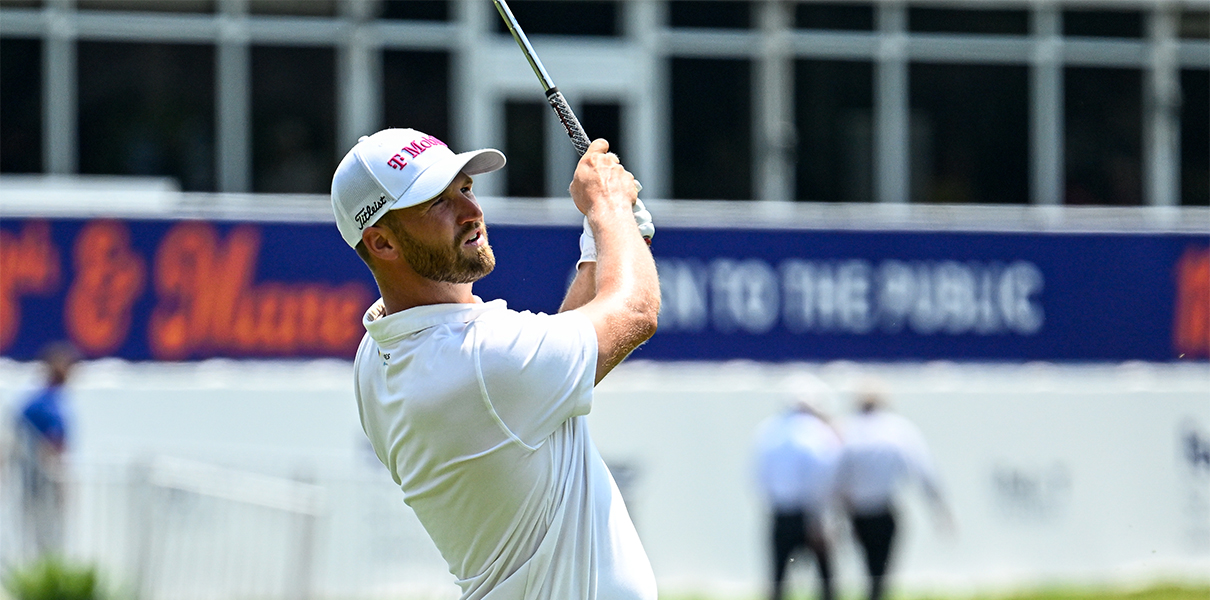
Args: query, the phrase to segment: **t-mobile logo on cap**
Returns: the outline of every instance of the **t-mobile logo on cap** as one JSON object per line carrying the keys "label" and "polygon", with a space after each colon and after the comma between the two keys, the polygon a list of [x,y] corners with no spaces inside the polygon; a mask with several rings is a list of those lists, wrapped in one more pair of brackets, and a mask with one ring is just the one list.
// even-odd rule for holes
{"label": "t-mobile logo on cap", "polygon": [[407,152],[413,158],[417,157],[426,150],[435,146],[446,146],[446,144],[433,136],[427,136],[414,141],[409,145],[402,148],[402,150]]}
{"label": "t-mobile logo on cap", "polygon": [[[446,146],[446,144],[433,136],[427,136],[414,141],[410,145],[402,147],[401,151],[409,154],[413,158],[417,157],[426,150],[435,146]],[[396,170],[401,170],[407,166],[408,162],[401,154],[395,154],[388,160],[387,165]]]}

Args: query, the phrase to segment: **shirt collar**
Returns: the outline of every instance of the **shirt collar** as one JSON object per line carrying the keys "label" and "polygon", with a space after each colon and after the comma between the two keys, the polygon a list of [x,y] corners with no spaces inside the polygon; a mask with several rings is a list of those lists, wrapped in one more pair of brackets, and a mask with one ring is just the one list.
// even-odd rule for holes
{"label": "shirt collar", "polygon": [[485,303],[476,295],[474,303],[453,303],[418,306],[389,315],[385,315],[385,306],[381,298],[368,309],[363,317],[363,324],[370,336],[379,344],[390,343],[412,334],[431,327],[448,323],[467,323],[488,312],[507,309],[506,300],[498,299]]}

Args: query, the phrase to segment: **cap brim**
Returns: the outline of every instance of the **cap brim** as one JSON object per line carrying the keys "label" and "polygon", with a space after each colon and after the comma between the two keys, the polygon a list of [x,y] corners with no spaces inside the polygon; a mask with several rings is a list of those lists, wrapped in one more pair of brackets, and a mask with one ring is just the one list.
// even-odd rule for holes
{"label": "cap brim", "polygon": [[427,201],[441,194],[461,171],[470,176],[494,171],[504,167],[507,158],[499,151],[494,149],[482,149],[456,154],[431,165],[421,173],[413,183],[390,208],[391,210],[411,207]]}

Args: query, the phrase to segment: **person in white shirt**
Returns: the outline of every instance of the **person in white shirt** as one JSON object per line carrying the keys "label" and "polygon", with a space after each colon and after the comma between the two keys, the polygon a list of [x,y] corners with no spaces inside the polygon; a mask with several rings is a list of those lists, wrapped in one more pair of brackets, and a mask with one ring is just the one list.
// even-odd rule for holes
{"label": "person in white shirt", "polygon": [[879,600],[884,596],[886,575],[896,530],[894,502],[900,487],[909,480],[916,480],[921,484],[942,523],[950,523],[949,511],[941,492],[939,482],[922,434],[911,422],[887,409],[884,394],[877,385],[871,385],[861,392],[858,403],[859,412],[845,422],[842,428],[843,448],[837,469],[837,492],[850,517],[853,531],[864,552],[866,568],[869,576],[869,600]]}
{"label": "person in white shirt", "polygon": [[825,512],[834,494],[835,471],[841,450],[840,438],[810,399],[804,397],[796,401],[790,410],[769,419],[760,427],[756,443],[757,473],[761,491],[772,512],[770,543],[773,567],[769,596],[770,600],[782,600],[785,575],[792,556],[805,548],[814,558],[818,569],[820,598],[830,600],[834,597],[831,566],[830,545],[824,529]]}
{"label": "person in white shirt", "polygon": [[409,129],[389,129],[361,139],[339,164],[332,181],[333,208],[340,233],[370,267],[382,296],[363,316],[367,332],[355,357],[355,394],[365,434],[454,574],[464,600],[653,600],[657,594],[653,571],[613,479],[588,433],[585,417],[592,405],[594,385],[655,331],[660,292],[653,259],[640,231],[653,232],[649,214],[637,202],[636,183],[601,139],[594,141],[578,164],[569,192],[585,218],[581,263],[558,315],[513,311],[501,299],[485,303],[472,294],[472,283],[492,271],[495,263],[481,209],[472,191],[472,176],[502,168],[505,156],[493,149],[456,154],[437,138]]}

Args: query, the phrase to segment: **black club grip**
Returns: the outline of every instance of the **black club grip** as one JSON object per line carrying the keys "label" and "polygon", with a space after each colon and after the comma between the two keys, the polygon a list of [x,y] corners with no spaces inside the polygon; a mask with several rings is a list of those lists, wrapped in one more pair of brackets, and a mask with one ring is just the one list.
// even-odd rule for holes
{"label": "black club grip", "polygon": [[552,88],[546,93],[548,102],[562,124],[576,149],[578,155],[583,156],[587,151],[590,141],[583,128],[565,98],[557,88]]}

